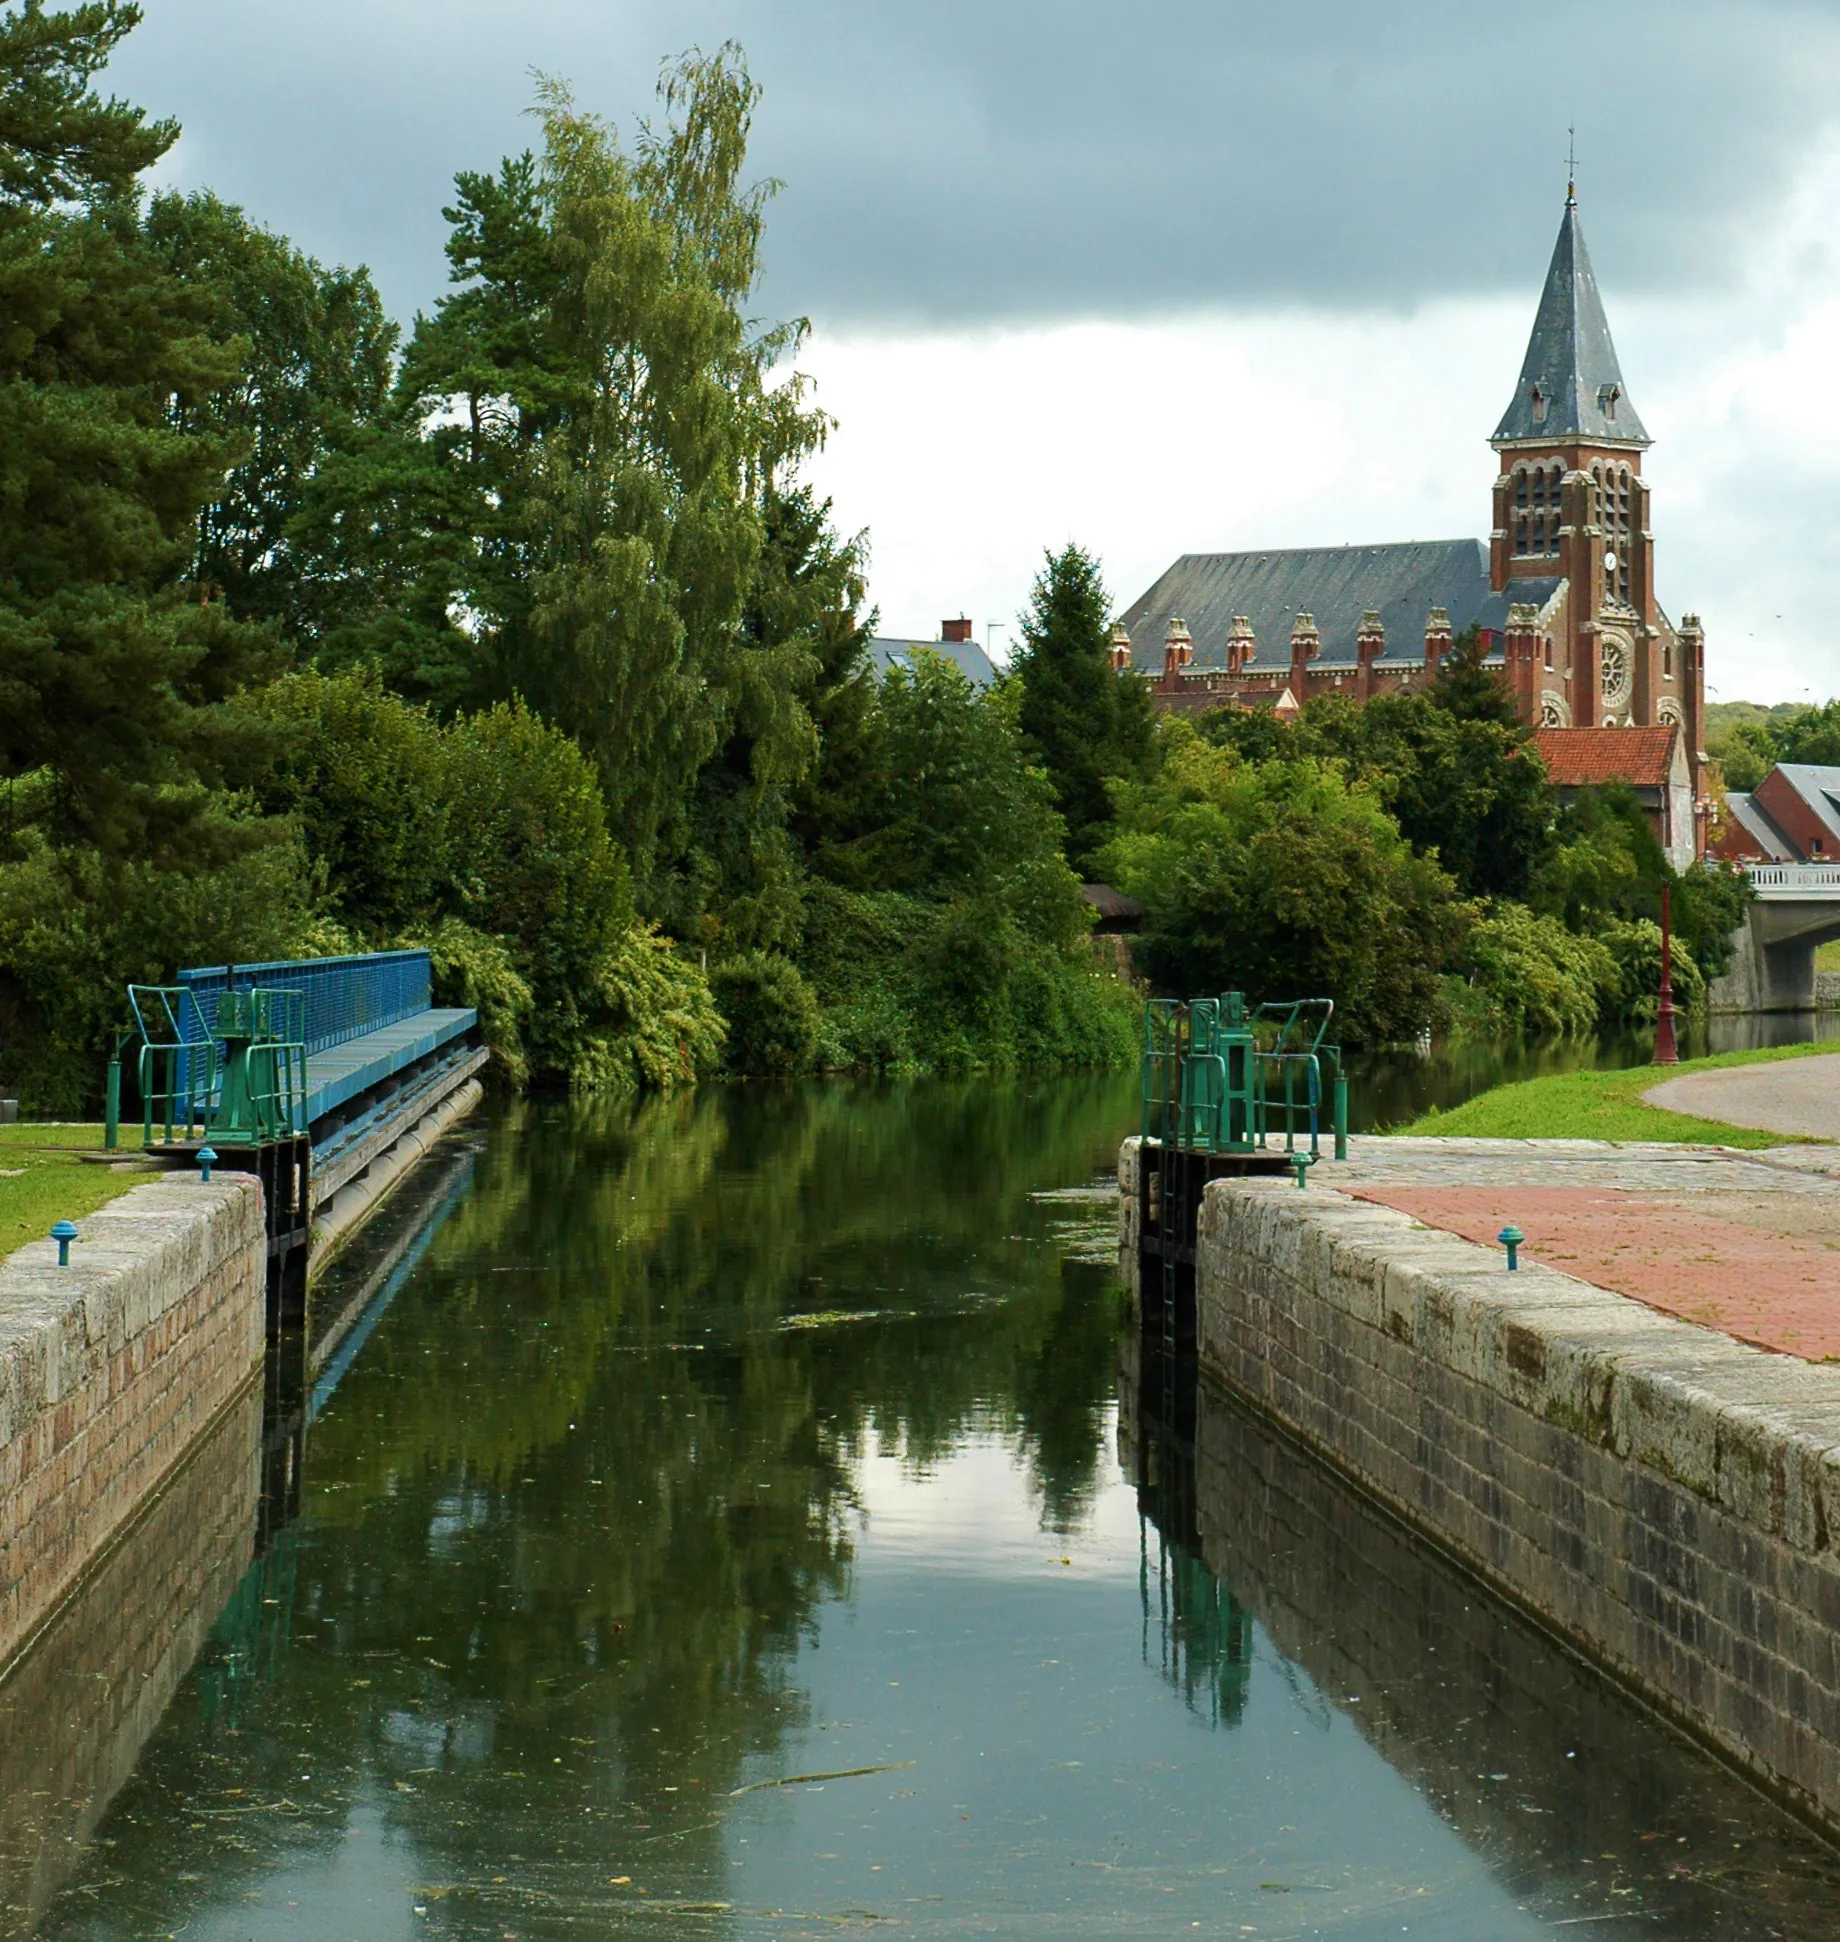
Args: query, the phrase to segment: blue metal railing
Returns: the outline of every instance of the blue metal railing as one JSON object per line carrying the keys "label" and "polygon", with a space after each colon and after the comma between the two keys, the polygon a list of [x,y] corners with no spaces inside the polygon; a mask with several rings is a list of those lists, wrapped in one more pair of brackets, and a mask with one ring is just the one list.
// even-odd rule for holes
{"label": "blue metal railing", "polygon": [[180,970],[176,984],[191,995],[202,1016],[210,1012],[215,996],[232,987],[242,991],[256,985],[300,991],[305,1001],[305,1044],[308,1055],[412,1017],[431,1008],[431,973],[429,953],[419,950],[403,950],[302,961],[284,961]]}

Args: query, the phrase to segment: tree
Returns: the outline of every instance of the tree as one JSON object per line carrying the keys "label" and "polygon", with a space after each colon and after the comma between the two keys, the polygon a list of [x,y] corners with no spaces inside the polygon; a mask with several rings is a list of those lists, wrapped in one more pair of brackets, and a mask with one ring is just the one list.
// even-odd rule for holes
{"label": "tree", "polygon": [[333,453],[350,449],[361,429],[379,420],[389,400],[398,333],[366,271],[329,270],[211,194],[154,196],[143,223],[154,256],[209,303],[211,337],[237,349],[241,367],[236,380],[190,408],[183,420],[190,429],[234,440],[246,454],[199,513],[191,578],[241,617],[276,621],[291,636],[310,641],[326,624],[321,602],[307,584],[294,529],[308,488]]}
{"label": "tree", "polygon": [[1417,852],[1436,858],[1466,896],[1524,897],[1551,849],[1557,808],[1542,765],[1522,725],[1452,709],[1443,698],[1421,694],[1379,696],[1363,705],[1346,696],[1329,694],[1309,701],[1290,725],[1269,714],[1219,711],[1203,719],[1205,737],[1251,761],[1301,757],[1334,760],[1372,789]]}
{"label": "tree", "polygon": [[1026,648],[1015,672],[1022,688],[1018,720],[1032,759],[1048,773],[1067,831],[1068,859],[1077,872],[1088,875],[1113,819],[1106,785],[1114,778],[1142,774],[1153,742],[1150,703],[1144,683],[1114,673],[1110,657],[1109,600],[1097,560],[1071,541],[1059,554],[1047,553],[1021,624]]}
{"label": "tree", "polygon": [[51,825],[119,855],[167,856],[229,837],[206,792],[224,750],[219,704],[252,669],[262,642],[187,586],[196,517],[239,454],[230,439],[194,427],[191,414],[235,380],[238,351],[208,337],[209,301],[172,274],[147,246],[134,217],[134,178],[169,148],[178,130],[92,92],[91,80],[139,17],[138,8],[106,1],[59,13],[29,3],[0,22],[0,307],[8,321],[0,358],[0,778],[46,769],[57,782]]}
{"label": "tree", "polygon": [[1101,855],[1108,877],[1147,907],[1141,960],[1162,989],[1184,994],[1240,988],[1258,1000],[1327,995],[1336,1001],[1340,1026],[1354,1040],[1396,1040],[1413,1036],[1430,1023],[1438,1007],[1438,975],[1459,933],[1459,909],[1451,880],[1432,861],[1414,854],[1373,790],[1333,763],[1310,757],[1250,763],[1207,741],[1185,722],[1166,724],[1164,765],[1151,781],[1120,786],[1118,831]]}
{"label": "tree", "polygon": [[[762,498],[821,440],[825,421],[806,405],[802,380],[774,381],[775,367],[798,350],[804,325],[754,326],[743,310],[755,282],[766,189],[739,187],[756,90],[732,45],[712,57],[689,55],[668,73],[662,91],[669,119],[662,132],[646,131],[629,159],[608,129],[551,86],[543,96],[543,204],[561,277],[550,315],[563,364],[585,380],[579,404],[539,445],[533,460],[525,532],[533,551],[529,624],[514,676],[535,707],[576,736],[599,767],[611,814],[643,885],[686,842],[690,783],[762,682],[741,627],[763,542]],[[774,743],[774,764],[792,767],[810,742],[810,719],[793,703],[756,727]]]}
{"label": "tree", "polygon": [[874,692],[859,609],[864,594],[860,540],[842,540],[830,526],[830,504],[803,486],[785,492],[771,486],[762,505],[762,544],[741,622],[742,647],[735,657],[731,709],[723,741],[699,776],[691,811],[691,838],[670,918],[684,935],[701,934],[720,952],[792,948],[798,940],[805,859],[800,840],[822,842],[825,821],[860,784],[865,727]]}
{"label": "tree", "polygon": [[1513,695],[1493,670],[1486,667],[1487,640],[1479,626],[1472,625],[1454,640],[1442,658],[1429,693],[1436,704],[1463,720],[1495,723],[1526,738],[1532,731],[1521,721]]}

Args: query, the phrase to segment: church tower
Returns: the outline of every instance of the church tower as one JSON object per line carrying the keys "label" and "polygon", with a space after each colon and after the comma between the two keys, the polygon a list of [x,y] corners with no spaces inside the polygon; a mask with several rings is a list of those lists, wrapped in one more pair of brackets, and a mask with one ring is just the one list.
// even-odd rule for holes
{"label": "church tower", "polygon": [[1494,491],[1490,568],[1492,588],[1539,609],[1541,645],[1533,683],[1540,721],[1559,726],[1643,726],[1672,721],[1683,727],[1689,763],[1697,770],[1700,723],[1697,630],[1679,638],[1656,606],[1648,487],[1641,477],[1642,455],[1651,442],[1627,394],[1580,224],[1575,194],[1571,186],[1515,395],[1490,441],[1502,460]]}

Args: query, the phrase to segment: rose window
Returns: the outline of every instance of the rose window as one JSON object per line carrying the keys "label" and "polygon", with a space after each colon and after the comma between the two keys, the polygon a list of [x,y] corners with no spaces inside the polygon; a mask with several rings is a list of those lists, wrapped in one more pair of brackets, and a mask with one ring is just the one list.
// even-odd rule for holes
{"label": "rose window", "polygon": [[1618,706],[1627,699],[1630,682],[1628,649],[1623,643],[1612,638],[1603,640],[1601,652],[1602,698],[1606,706]]}

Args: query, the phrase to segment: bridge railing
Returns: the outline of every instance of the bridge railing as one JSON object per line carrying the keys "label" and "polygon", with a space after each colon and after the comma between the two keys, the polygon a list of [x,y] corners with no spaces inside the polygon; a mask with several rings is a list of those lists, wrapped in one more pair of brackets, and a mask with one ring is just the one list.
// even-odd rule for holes
{"label": "bridge railing", "polygon": [[1747,874],[1753,887],[1760,893],[1772,891],[1793,895],[1829,893],[1840,893],[1840,864],[1755,864],[1747,866]]}
{"label": "bridge railing", "polygon": [[430,954],[423,950],[401,950],[300,961],[282,961],[181,970],[176,984],[192,994],[203,1015],[210,1015],[213,998],[234,986],[240,991],[257,986],[300,991],[305,1003],[305,1048],[309,1055],[427,1011],[431,1002]]}

